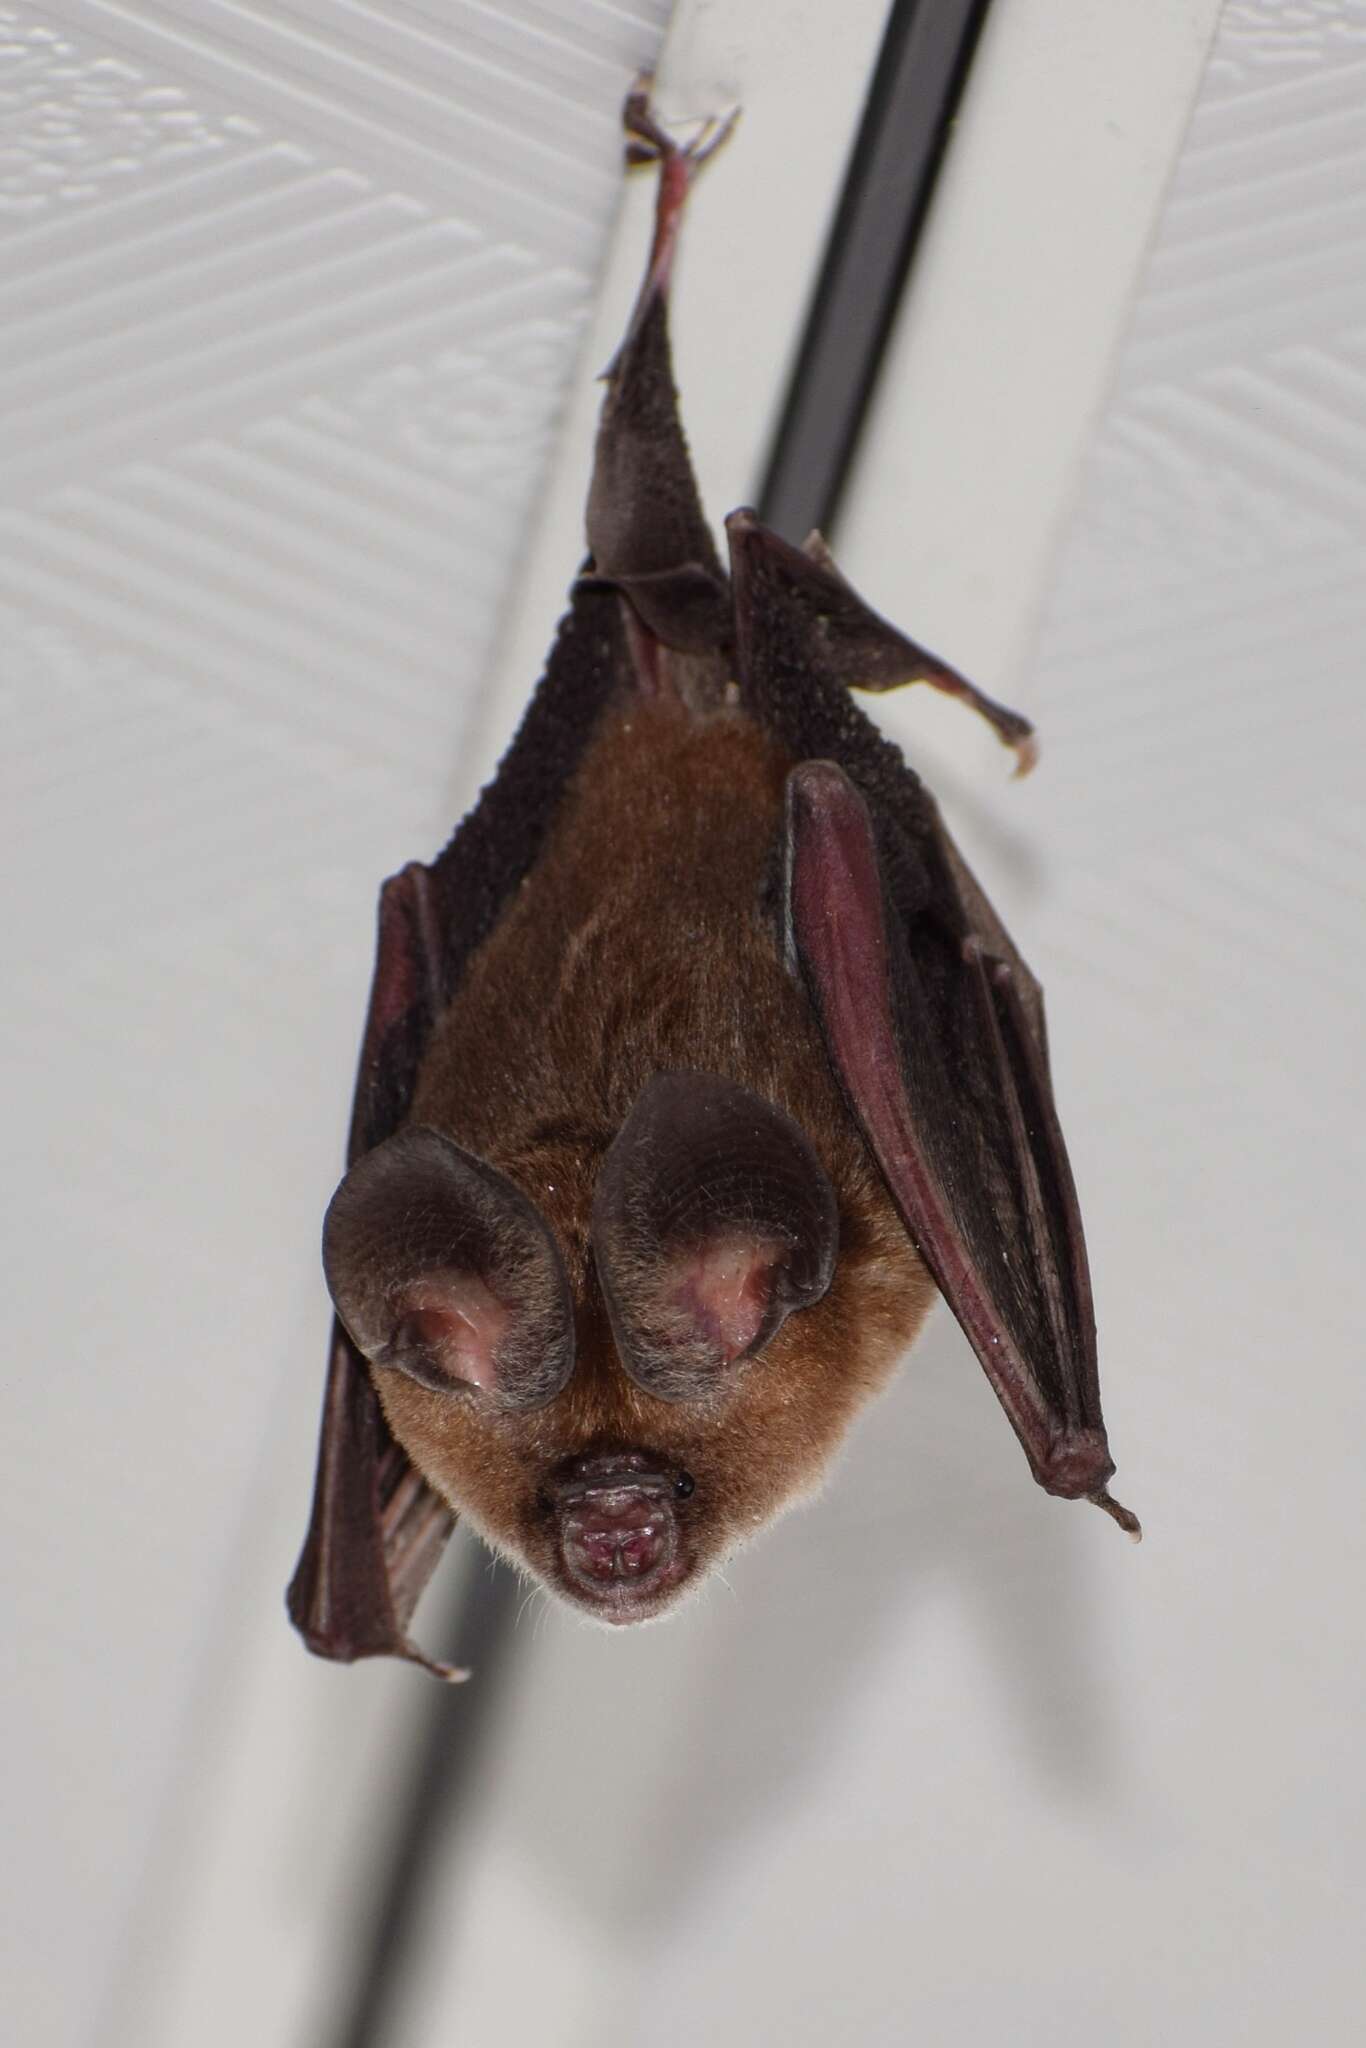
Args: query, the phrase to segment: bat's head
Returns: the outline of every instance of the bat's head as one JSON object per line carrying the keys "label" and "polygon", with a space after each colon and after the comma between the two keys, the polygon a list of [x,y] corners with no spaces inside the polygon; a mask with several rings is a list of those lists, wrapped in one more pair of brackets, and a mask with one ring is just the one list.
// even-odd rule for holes
{"label": "bat's head", "polygon": [[854,1412],[884,1381],[922,1318],[933,1290],[871,1174],[837,1190],[807,1136],[782,1110],[729,1080],[672,1073],[650,1082],[592,1176],[569,1168],[541,1182],[555,1230],[521,1187],[432,1128],[411,1128],[365,1155],[342,1182],[324,1225],[324,1264],[337,1310],[370,1365],[391,1428],[425,1478],[493,1542],[556,1593],[609,1623],[657,1616],[757,1529],[815,1485]]}

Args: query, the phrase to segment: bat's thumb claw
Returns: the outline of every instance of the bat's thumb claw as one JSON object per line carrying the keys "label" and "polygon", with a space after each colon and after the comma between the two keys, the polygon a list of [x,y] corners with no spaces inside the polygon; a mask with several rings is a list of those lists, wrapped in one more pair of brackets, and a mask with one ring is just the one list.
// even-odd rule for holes
{"label": "bat's thumb claw", "polygon": [[1107,1489],[1102,1488],[1087,1497],[1109,1515],[1135,1543],[1142,1541],[1142,1528],[1137,1516],[1113,1498]]}

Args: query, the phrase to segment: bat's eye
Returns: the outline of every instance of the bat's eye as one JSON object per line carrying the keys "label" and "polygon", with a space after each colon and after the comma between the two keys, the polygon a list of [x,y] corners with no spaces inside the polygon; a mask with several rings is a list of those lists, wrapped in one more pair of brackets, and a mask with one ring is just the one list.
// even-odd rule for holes
{"label": "bat's eye", "polygon": [[674,1489],[675,1497],[681,1501],[692,1496],[695,1491],[695,1481],[689,1472],[681,1471],[675,1480]]}

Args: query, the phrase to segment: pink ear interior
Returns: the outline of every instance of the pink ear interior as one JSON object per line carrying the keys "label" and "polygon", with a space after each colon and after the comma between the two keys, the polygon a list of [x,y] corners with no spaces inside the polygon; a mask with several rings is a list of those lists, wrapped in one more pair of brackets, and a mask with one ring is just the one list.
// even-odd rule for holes
{"label": "pink ear interior", "polygon": [[673,1302],[704,1337],[719,1348],[728,1364],[745,1352],[756,1340],[768,1314],[772,1297],[772,1275],[789,1252],[785,1242],[775,1237],[757,1237],[749,1233],[727,1232],[710,1237],[673,1264],[669,1292]]}
{"label": "pink ear interior", "polygon": [[425,1275],[405,1289],[398,1305],[401,1344],[426,1352],[449,1377],[491,1391],[497,1381],[496,1350],[512,1322],[512,1314],[476,1275],[440,1271]]}

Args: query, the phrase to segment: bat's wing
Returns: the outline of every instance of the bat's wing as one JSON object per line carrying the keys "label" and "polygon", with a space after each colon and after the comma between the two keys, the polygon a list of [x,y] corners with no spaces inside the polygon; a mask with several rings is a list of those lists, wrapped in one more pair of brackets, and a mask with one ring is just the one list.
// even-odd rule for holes
{"label": "bat's wing", "polygon": [[800,761],[789,778],[787,896],[790,950],[808,984],[835,1071],[912,1237],[981,1360],[1042,1486],[1059,1495],[1094,1499],[1135,1535],[1139,1525],[1105,1491],[1113,1469],[1101,1416],[1090,1283],[1077,1200],[1052,1097],[1040,990],[951,841],[928,792],[852,701],[847,691],[884,636],[881,687],[909,644],[869,612],[828,566],[766,532],[749,513],[730,522],[739,678],[746,701]]}
{"label": "bat's wing", "polygon": [[290,1618],[314,1654],[347,1662],[385,1653],[402,1656],[447,1679],[466,1675],[425,1655],[406,1633],[411,1614],[453,1528],[455,1516],[416,1471],[388,1431],[365,1364],[339,1322],[334,1321],[327,1376],[313,1506],[307,1538],[286,1597]]}
{"label": "bat's wing", "polygon": [[[434,1021],[461,983],[469,961],[538,854],[567,784],[604,706],[629,664],[619,603],[610,589],[578,588],[540,685],[497,776],[442,854],[428,867],[415,862],[385,884],[381,894],[376,965],[361,1054],[347,1157],[348,1166],[393,1134],[404,1120]],[[454,1526],[455,1515],[415,1469],[388,1429],[366,1365],[340,1323],[333,1321],[311,1523],[286,1599],[291,1618],[314,1653],[346,1662],[383,1653],[406,1657],[445,1677],[463,1675],[426,1657],[406,1633],[410,1616]]]}
{"label": "bat's wing", "polygon": [[[291,1618],[315,1653],[346,1661],[384,1653],[405,1656],[448,1678],[459,1674],[426,1658],[406,1636],[407,1621],[455,1523],[451,1511],[417,1474],[388,1431],[365,1363],[338,1320],[333,1321],[313,1505],[306,1542],[286,1597]],[[420,1051],[429,1033],[440,976],[440,944],[430,871],[415,863],[384,885],[380,902],[377,958],[356,1091],[348,1156],[353,1160],[393,1131],[410,1100]]]}

